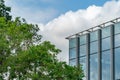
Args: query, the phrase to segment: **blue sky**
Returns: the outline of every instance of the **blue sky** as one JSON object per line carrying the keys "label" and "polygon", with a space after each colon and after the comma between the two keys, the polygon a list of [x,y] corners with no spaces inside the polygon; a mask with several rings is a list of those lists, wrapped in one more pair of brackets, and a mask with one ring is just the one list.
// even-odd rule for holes
{"label": "blue sky", "polygon": [[[60,16],[62,14],[66,13],[68,11],[76,11],[80,9],[85,9],[91,5],[102,6],[103,6],[104,3],[108,1],[111,1],[109,0],[35,0],[37,1],[33,0],[13,0],[11,1],[6,1],[9,3],[6,3],[11,5],[9,6],[16,5],[14,6],[18,6],[22,9],[23,8],[28,8],[32,11],[30,12],[34,12],[48,10],[53,10],[53,13],[50,15],[53,17],[49,17],[49,19],[44,20],[40,20],[41,23],[46,23],[55,18],[56,17]],[[17,15],[20,16],[22,17],[22,15]],[[13,6],[12,8],[14,8]]]}

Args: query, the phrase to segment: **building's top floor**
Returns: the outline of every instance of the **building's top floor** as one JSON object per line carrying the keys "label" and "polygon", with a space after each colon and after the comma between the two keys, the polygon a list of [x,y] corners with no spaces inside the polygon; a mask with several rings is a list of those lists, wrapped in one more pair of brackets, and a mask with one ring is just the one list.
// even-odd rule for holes
{"label": "building's top floor", "polygon": [[114,19],[107,22],[101,24],[88,29],[77,33],[69,36],[65,38],[68,39],[74,38],[80,36],[81,36],[88,33],[94,32],[99,29],[101,29],[108,26],[115,24],[120,22],[120,17],[115,19]]}

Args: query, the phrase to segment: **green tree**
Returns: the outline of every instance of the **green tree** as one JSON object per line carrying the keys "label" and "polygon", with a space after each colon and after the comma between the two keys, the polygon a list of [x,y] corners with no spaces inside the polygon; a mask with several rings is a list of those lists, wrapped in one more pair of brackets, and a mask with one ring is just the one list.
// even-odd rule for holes
{"label": "green tree", "polygon": [[[29,24],[24,20],[26,19],[21,19],[18,17],[14,20],[10,20],[4,15],[3,15],[1,16],[0,17],[0,79],[4,80],[4,77],[8,77],[9,80],[17,79],[20,80],[32,79],[33,80],[71,80],[82,79],[82,78],[84,75],[82,70],[81,67],[73,67],[68,65],[64,62],[59,62],[56,57],[60,50],[55,47],[56,46],[52,44],[48,41],[40,42],[42,36],[38,34],[39,29],[37,25]],[[0,13],[4,14],[1,12],[4,11],[5,8],[2,7],[2,8],[0,7],[1,10]],[[1,4],[3,4],[4,6],[5,7],[4,2],[3,0],[0,0]]]}

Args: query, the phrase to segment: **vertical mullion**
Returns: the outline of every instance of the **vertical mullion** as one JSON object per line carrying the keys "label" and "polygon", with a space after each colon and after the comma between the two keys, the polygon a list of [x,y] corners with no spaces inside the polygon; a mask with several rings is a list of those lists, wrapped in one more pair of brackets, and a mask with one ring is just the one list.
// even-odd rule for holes
{"label": "vertical mullion", "polygon": [[101,40],[101,30],[99,28],[98,33],[98,80],[102,80],[101,74],[102,70],[101,72],[102,69],[101,64],[101,43],[102,45]]}
{"label": "vertical mullion", "polygon": [[79,68],[79,38],[76,34],[76,64]]}
{"label": "vertical mullion", "polygon": [[114,25],[112,25],[111,28],[111,50],[110,48],[111,52],[111,80],[115,80],[115,74],[114,61],[115,61],[114,58]]}
{"label": "vertical mullion", "polygon": [[86,34],[86,52],[87,50],[86,59],[86,69],[87,67],[86,72],[87,70],[86,75],[86,79],[89,80],[90,80],[90,55],[89,57],[90,51],[90,34],[88,34],[90,33]]}

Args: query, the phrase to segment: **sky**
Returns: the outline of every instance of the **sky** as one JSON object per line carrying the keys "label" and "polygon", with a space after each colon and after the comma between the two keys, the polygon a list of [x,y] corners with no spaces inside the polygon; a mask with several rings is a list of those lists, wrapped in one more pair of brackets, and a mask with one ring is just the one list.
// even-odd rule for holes
{"label": "sky", "polygon": [[6,5],[10,6],[12,8],[11,15],[13,15],[13,18],[18,17],[18,16],[26,19],[28,23],[38,24],[39,28],[42,30],[38,33],[43,35],[43,39],[41,40],[48,40],[55,44],[57,48],[61,49],[62,51],[58,56],[59,60],[65,61],[68,62],[69,46],[68,47],[69,43],[68,40],[65,39],[65,37],[90,28],[91,27],[93,27],[107,21],[111,20],[115,18],[120,17],[120,0],[5,0]]}

